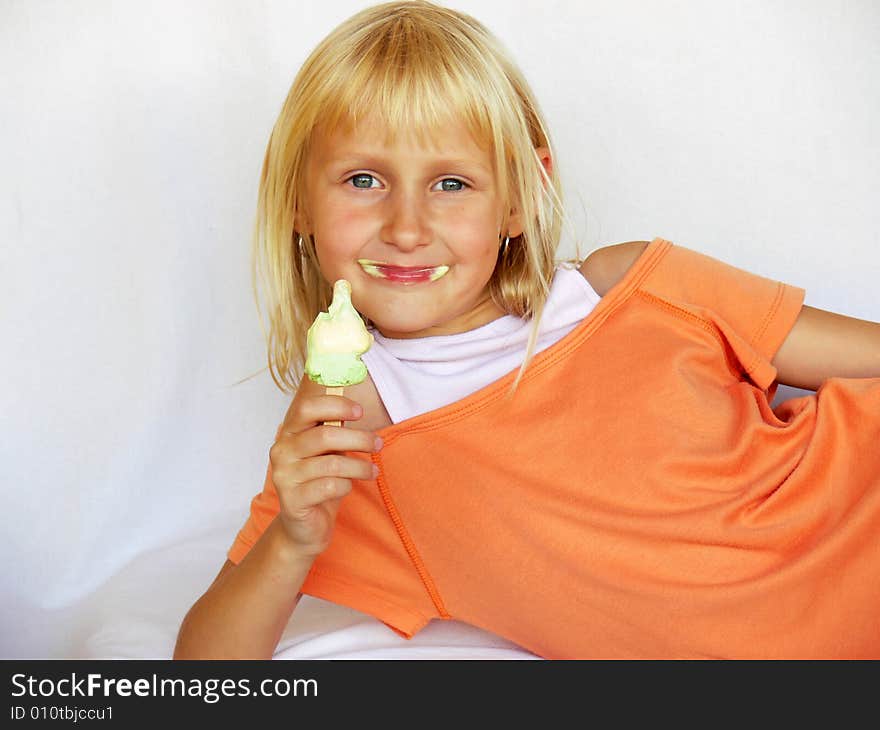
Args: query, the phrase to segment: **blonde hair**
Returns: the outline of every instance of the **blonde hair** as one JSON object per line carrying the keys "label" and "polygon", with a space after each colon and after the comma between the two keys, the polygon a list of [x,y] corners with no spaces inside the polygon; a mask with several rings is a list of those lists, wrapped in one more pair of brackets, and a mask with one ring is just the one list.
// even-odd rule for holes
{"label": "blonde hair", "polygon": [[[552,147],[539,108],[525,79],[490,32],[472,17],[426,1],[389,2],[365,9],[338,26],[312,52],[296,76],[271,133],[262,168],[253,243],[253,281],[257,307],[261,310],[257,281],[263,286],[269,323],[268,334],[259,315],[267,343],[269,369],[278,388],[291,393],[300,381],[305,357],[305,332],[319,311],[327,310],[333,292],[319,271],[313,239],[296,231],[296,222],[305,212],[305,167],[314,130],[349,129],[358,122],[360,110],[383,123],[390,141],[400,129],[426,138],[449,122],[465,123],[474,138],[492,149],[499,189],[506,193],[508,208],[519,212],[524,230],[503,249],[488,285],[492,298],[506,313],[538,320],[549,290],[562,226],[561,190],[554,165],[547,174],[534,148]],[[533,351],[537,330],[534,326],[523,369]]]}

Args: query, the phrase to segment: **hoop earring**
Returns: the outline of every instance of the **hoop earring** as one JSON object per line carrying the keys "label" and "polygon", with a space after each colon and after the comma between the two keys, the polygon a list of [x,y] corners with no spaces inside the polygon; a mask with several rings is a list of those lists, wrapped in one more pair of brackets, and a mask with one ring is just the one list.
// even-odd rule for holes
{"label": "hoop earring", "polygon": [[509,236],[505,236],[500,246],[499,253],[499,257],[504,257],[507,253],[509,247],[509,243],[510,239]]}

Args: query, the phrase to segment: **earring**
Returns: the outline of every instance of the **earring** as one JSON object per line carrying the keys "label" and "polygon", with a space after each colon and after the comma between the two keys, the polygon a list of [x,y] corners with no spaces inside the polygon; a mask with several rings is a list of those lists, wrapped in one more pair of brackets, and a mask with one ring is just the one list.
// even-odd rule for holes
{"label": "earring", "polygon": [[300,256],[304,256],[305,254],[303,242],[303,238],[301,234],[297,233],[297,246]]}
{"label": "earring", "polygon": [[510,240],[509,236],[505,236],[500,246],[499,256],[504,257],[508,250]]}

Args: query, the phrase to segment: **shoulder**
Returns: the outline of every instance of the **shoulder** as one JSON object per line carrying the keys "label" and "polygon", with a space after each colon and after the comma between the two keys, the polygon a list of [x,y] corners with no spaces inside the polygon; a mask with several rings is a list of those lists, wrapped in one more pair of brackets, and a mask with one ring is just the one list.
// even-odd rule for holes
{"label": "shoulder", "polygon": [[586,258],[579,268],[580,272],[587,280],[596,293],[603,296],[620,281],[629,269],[649,245],[649,241],[632,241],[613,245],[605,246],[594,251]]}

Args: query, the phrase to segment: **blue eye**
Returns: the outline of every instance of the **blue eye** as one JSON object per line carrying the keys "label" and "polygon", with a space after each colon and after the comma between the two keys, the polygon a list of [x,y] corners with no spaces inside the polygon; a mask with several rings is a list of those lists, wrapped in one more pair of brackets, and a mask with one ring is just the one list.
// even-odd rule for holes
{"label": "blue eye", "polygon": [[441,191],[459,191],[464,189],[466,185],[463,181],[452,178],[447,178],[440,181],[439,185]]}
{"label": "blue eye", "polygon": [[374,187],[373,183],[377,181],[375,179],[372,175],[366,174],[357,174],[348,179],[354,187],[362,189],[368,189]]}

